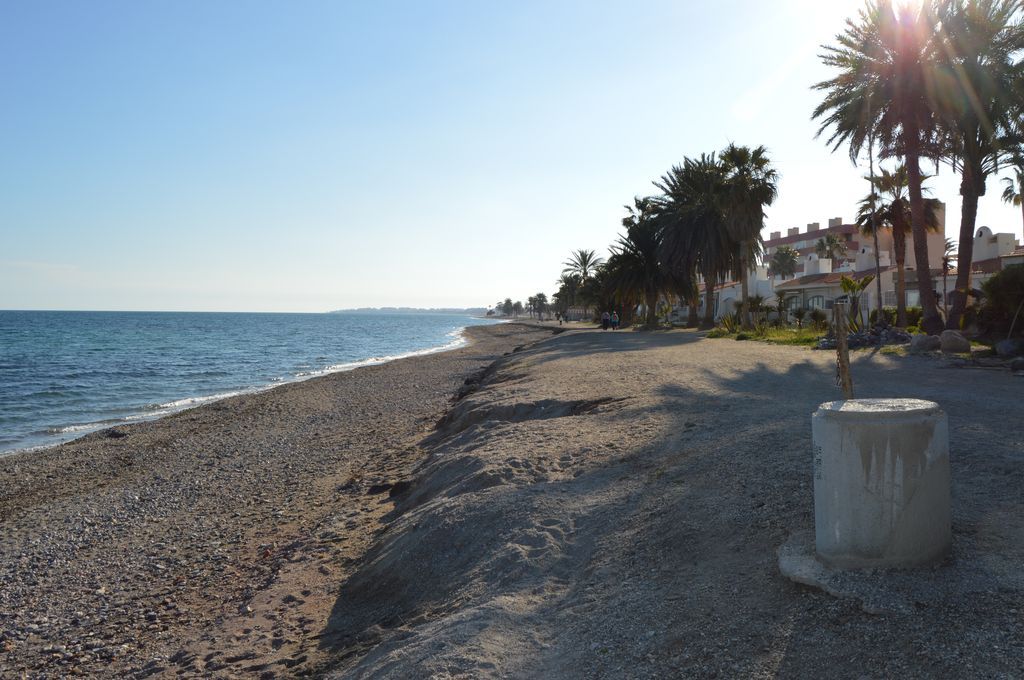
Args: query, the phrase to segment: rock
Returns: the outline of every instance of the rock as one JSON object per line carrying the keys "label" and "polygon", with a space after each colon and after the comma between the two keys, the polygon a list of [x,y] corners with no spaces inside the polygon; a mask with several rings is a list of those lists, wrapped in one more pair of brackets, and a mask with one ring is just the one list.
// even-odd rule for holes
{"label": "rock", "polygon": [[1024,340],[1018,339],[1006,339],[995,343],[995,350],[998,356],[1002,358],[1012,358],[1024,356]]}
{"label": "rock", "polygon": [[971,353],[971,348],[970,342],[959,331],[953,330],[944,330],[940,336],[940,348],[943,353]]}
{"label": "rock", "polygon": [[917,334],[912,337],[909,350],[912,353],[924,353],[939,350],[941,347],[941,341],[939,336],[932,336],[924,334]]}

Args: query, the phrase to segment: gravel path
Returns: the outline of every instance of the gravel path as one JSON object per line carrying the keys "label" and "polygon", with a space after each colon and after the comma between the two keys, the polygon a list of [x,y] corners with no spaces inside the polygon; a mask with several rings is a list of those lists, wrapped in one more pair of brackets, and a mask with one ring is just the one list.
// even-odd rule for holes
{"label": "gravel path", "polygon": [[836,398],[833,353],[729,340],[706,340],[691,332],[641,333],[570,333],[499,361],[480,389],[462,400],[423,446],[430,452],[409,487],[396,494],[397,507],[384,519],[388,527],[341,587],[322,644],[340,658],[331,677],[546,677],[573,678],[740,677],[762,678],[1020,677],[1024,662],[1024,434],[1019,415],[1024,381],[1004,371],[959,368],[945,359],[857,353],[853,367],[858,397],[908,396],[936,400],[949,413],[953,474],[953,554],[938,568],[875,577],[906,585],[912,609],[888,614],[787,581],[779,573],[775,551],[793,532],[813,529],[809,416],[819,403]]}
{"label": "gravel path", "polygon": [[466,348],[323,377],[257,394],[228,399],[155,421],[98,433],[48,450],[0,457],[0,677],[143,677],[157,675],[276,677],[314,673],[329,657],[316,641],[336,597],[337,587],[380,529],[379,518],[391,508],[386,485],[405,476],[425,455],[416,443],[430,431],[464,381],[513,348],[551,335],[551,330],[510,324],[469,329],[472,344]]}

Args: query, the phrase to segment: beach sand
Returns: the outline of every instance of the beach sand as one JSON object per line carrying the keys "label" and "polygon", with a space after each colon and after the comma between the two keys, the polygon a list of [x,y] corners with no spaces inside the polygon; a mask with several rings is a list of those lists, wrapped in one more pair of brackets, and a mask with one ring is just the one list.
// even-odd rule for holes
{"label": "beach sand", "polygon": [[390,505],[386,489],[379,493],[375,485],[405,478],[426,453],[417,444],[434,426],[466,379],[516,347],[552,336],[551,330],[506,324],[468,329],[469,347],[325,376],[255,394],[227,399],[151,422],[117,428],[118,439],[103,431],[54,448],[0,457],[0,677],[61,677],[73,672],[98,677],[228,673],[297,675],[324,660],[317,640],[348,570],[373,540]]}
{"label": "beach sand", "polygon": [[327,377],[209,406],[131,429],[124,439],[90,438],[43,453],[0,460],[0,585],[0,669],[57,677],[76,667],[87,674],[378,677],[1015,677],[1024,665],[1024,438],[1019,416],[1023,381],[1005,372],[967,368],[946,359],[857,353],[852,367],[858,397],[904,396],[936,400],[950,414],[954,551],[943,565],[903,574],[866,576],[898,584],[907,608],[881,612],[855,597],[837,597],[790,582],[779,573],[776,551],[792,534],[813,528],[810,415],[819,403],[837,398],[833,353],[707,338],[693,332],[566,331],[512,324],[472,330],[475,344],[462,350]]}

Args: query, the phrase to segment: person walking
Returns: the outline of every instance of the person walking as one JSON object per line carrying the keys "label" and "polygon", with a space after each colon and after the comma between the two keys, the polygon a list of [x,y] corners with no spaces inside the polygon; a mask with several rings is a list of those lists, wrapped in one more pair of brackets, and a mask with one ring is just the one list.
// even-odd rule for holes
{"label": "person walking", "polygon": [[611,316],[611,327],[613,331],[618,329],[620,320],[617,312],[613,312]]}
{"label": "person walking", "polygon": [[606,311],[602,313],[601,320],[601,324],[602,330],[608,330],[610,323],[611,318],[609,313]]}

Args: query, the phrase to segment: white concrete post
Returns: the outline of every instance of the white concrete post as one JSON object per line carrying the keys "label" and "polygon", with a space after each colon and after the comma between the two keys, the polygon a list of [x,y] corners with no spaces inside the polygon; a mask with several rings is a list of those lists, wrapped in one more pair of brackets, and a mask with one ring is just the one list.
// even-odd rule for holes
{"label": "white concrete post", "polygon": [[939,559],[948,552],[951,538],[950,515],[950,483],[947,417],[935,402],[912,399],[859,399],[824,403],[812,417],[812,437],[814,448],[815,538],[817,558],[831,567],[852,568],[915,566]]}

